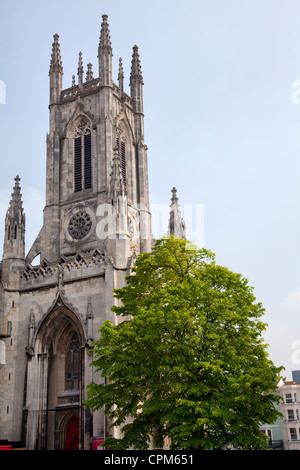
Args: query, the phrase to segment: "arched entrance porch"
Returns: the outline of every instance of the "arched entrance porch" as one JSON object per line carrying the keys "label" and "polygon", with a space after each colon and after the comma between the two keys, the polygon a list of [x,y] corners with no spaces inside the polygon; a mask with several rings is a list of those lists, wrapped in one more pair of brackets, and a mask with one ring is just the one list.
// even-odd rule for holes
{"label": "arched entrance porch", "polygon": [[[36,443],[29,446],[29,448],[56,450],[66,450],[72,446],[72,450],[84,448],[83,440],[84,418],[83,406],[84,374],[84,361],[85,350],[84,331],[80,320],[77,315],[62,304],[49,313],[38,329],[35,341],[35,353],[28,363],[28,387],[27,395],[28,405],[28,433],[32,432],[36,437]],[[28,389],[31,389],[31,396]],[[34,409],[31,404],[35,404]]]}

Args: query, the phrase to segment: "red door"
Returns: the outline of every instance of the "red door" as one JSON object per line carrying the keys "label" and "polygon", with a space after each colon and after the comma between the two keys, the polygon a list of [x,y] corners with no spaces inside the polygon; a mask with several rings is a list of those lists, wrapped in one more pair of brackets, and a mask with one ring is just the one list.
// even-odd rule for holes
{"label": "red door", "polygon": [[79,420],[78,416],[73,416],[70,420],[67,426],[66,439],[66,450],[79,450]]}

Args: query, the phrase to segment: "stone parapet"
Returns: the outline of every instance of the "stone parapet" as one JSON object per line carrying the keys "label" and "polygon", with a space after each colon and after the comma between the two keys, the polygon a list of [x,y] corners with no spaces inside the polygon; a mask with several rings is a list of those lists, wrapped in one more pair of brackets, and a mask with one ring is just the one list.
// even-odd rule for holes
{"label": "stone parapet", "polygon": [[56,285],[60,282],[66,282],[104,274],[105,268],[105,255],[97,250],[92,250],[84,252],[78,252],[69,256],[61,256],[59,262],[50,264],[45,260],[38,266],[33,266],[29,264],[26,267],[20,274],[20,290],[35,289],[44,286]]}

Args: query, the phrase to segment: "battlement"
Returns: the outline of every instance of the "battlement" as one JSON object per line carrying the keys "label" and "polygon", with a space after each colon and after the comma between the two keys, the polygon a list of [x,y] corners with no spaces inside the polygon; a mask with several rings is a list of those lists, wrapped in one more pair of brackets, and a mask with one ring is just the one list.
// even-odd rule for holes
{"label": "battlement", "polygon": [[[98,93],[101,88],[100,80],[101,79],[98,78],[94,79],[88,80],[82,84],[82,88],[78,85],[74,84],[70,87],[66,89],[62,90],[60,97],[60,102],[63,103],[71,101],[76,99],[80,96],[89,95],[89,94]],[[124,102],[132,108],[133,104],[132,98],[118,87],[115,83],[112,83],[112,89],[115,96]]]}
{"label": "battlement", "polygon": [[97,250],[89,250],[85,252],[78,252],[68,256],[61,256],[59,262],[55,263],[48,263],[47,260],[43,260],[39,266],[33,266],[28,263],[26,267],[20,274],[20,289],[24,290],[57,284],[61,282],[67,282],[76,279],[81,279],[97,275],[103,275],[105,270],[105,255]]}

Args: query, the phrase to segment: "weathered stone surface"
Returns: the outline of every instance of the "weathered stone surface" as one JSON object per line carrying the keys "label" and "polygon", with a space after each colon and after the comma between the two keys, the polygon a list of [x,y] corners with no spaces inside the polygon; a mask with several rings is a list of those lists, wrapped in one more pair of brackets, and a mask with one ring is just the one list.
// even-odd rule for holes
{"label": "weathered stone surface", "polygon": [[[151,248],[151,227],[149,207],[147,160],[142,109],[142,84],[139,76],[140,66],[137,48],[134,49],[131,97],[123,91],[123,77],[119,78],[120,87],[113,83],[111,72],[112,51],[106,14],[104,14],[98,53],[99,77],[94,78],[89,63],[85,83],[83,77],[84,65],[80,54],[78,84],[73,80],[71,88],[62,89],[62,61],[58,34],[54,38],[49,75],[50,85],[50,123],[47,138],[47,166],[46,199],[43,227],[25,257],[25,219],[17,177],[11,204],[6,220],[6,230],[1,273],[2,281],[0,318],[12,322],[11,338],[5,338],[5,363],[0,368],[0,440],[21,441],[29,449],[64,449],[68,444],[68,422],[75,416],[79,417],[78,440],[70,443],[89,450],[92,437],[107,433],[107,423],[101,411],[92,416],[83,406],[86,385],[92,380],[103,380],[88,366],[92,358],[88,353],[92,339],[97,338],[97,331],[106,319],[116,322],[110,307],[114,304],[113,289],[122,286],[138,253]],[[81,167],[82,190],[75,192],[74,179],[76,175],[75,139],[80,139]],[[132,223],[144,223],[143,240],[138,236],[133,237]],[[83,219],[88,220],[89,226],[80,228],[77,236],[74,223],[85,223]],[[90,167],[88,168],[88,151],[85,135],[90,135]],[[83,188],[91,171],[91,188]],[[37,267],[30,264],[40,254],[40,263]],[[69,225],[73,215],[79,213],[85,215],[73,218],[72,232]],[[112,210],[111,218],[105,231],[107,213]],[[114,172],[113,161],[115,157],[115,163],[122,171]],[[78,345],[78,349],[70,349],[72,343]],[[138,220],[142,205],[143,219]],[[70,367],[70,356],[76,357]]]}

